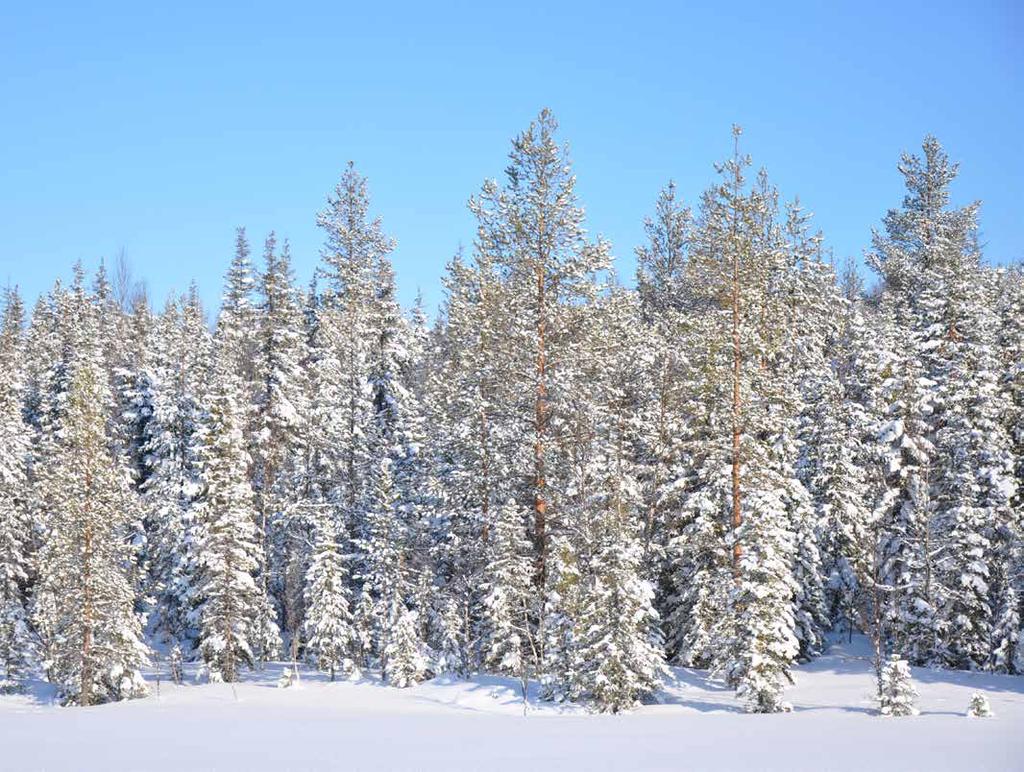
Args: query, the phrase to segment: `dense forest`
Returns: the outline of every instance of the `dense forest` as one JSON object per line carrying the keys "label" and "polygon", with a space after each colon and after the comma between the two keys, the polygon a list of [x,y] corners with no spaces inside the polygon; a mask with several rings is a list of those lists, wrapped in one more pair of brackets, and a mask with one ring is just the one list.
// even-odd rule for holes
{"label": "dense forest", "polygon": [[42,674],[69,704],[88,705],[144,695],[143,669],[197,661],[208,679],[230,681],[270,660],[304,661],[339,679],[372,670],[397,688],[437,675],[487,671],[540,681],[545,699],[583,702],[605,712],[629,709],[655,690],[669,663],[708,669],[734,688],[752,712],[782,711],[792,664],[820,654],[827,634],[867,634],[880,676],[900,669],[885,661],[1009,673],[1024,671],[1021,642],[1024,577],[1024,272],[991,267],[982,260],[977,203],[955,208],[948,195],[958,170],[933,137],[898,162],[907,195],[882,217],[866,259],[877,280],[869,291],[850,266],[837,269],[804,208],[783,202],[764,171],[755,172],[734,129],[734,149],[700,198],[687,204],[671,182],[656,198],[633,282],[618,280],[609,243],[589,237],[570,161],[546,110],[513,143],[503,180],[487,180],[468,204],[478,224],[472,249],[449,260],[437,319],[397,303],[387,228],[371,213],[366,180],[350,164],[317,220],[325,235],[321,261],[309,286],[296,282],[287,243],[268,235],[258,262],[240,228],[216,320],[209,319],[194,287],[156,307],[123,268],[60,281],[28,311],[15,290],[8,290],[0,335],[0,681],[6,691]]}

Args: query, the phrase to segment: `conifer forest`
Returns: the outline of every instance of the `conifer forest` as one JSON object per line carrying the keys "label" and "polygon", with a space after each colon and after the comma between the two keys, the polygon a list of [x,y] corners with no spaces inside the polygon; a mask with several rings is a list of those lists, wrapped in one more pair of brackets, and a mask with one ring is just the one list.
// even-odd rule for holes
{"label": "conifer forest", "polygon": [[538,701],[619,714],[650,701],[674,667],[705,669],[751,713],[784,713],[794,668],[815,661],[831,638],[868,640],[880,712],[897,716],[914,712],[910,667],[1016,675],[1024,671],[1024,270],[983,254],[979,202],[954,207],[949,194],[959,168],[933,136],[891,164],[906,186],[902,200],[881,200],[864,268],[834,260],[807,208],[786,199],[746,153],[740,128],[722,137],[722,160],[709,159],[704,193],[653,189],[635,275],[622,275],[575,192],[576,174],[554,116],[545,109],[511,144],[503,177],[486,180],[468,202],[476,227],[444,269],[444,300],[435,312],[398,304],[387,219],[371,202],[372,185],[351,162],[315,217],[324,241],[315,275],[296,277],[287,239],[273,234],[227,233],[220,308],[204,308],[195,285],[167,299],[146,296],[122,264],[62,275],[38,301],[7,289],[0,335],[0,691],[17,693],[31,678],[51,683],[61,704],[88,706],[151,695],[154,669],[232,684],[277,662],[340,682],[370,674],[397,690],[435,678],[490,674],[537,686]]}

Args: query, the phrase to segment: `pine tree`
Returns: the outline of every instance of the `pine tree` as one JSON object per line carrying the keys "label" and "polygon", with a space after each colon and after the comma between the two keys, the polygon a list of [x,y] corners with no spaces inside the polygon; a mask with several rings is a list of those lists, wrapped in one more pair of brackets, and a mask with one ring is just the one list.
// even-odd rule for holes
{"label": "pine tree", "polygon": [[780,696],[786,685],[792,683],[788,668],[800,649],[794,631],[792,600],[796,587],[789,570],[794,550],[792,539],[786,528],[785,504],[778,495],[766,490],[755,490],[750,493],[752,516],[748,517],[739,534],[745,547],[740,562],[740,578],[730,600],[733,628],[729,658],[722,668],[730,681],[737,685],[737,695],[751,712],[775,712],[788,709]]}
{"label": "pine tree", "polygon": [[127,575],[128,557],[124,540],[129,522],[126,516],[127,480],[111,459],[104,406],[109,404],[108,380],[99,365],[94,335],[87,317],[68,394],[62,438],[47,461],[43,483],[49,515],[47,539],[40,557],[41,575],[36,597],[36,624],[46,637],[48,679],[57,684],[65,702],[86,705],[141,696],[147,692],[139,670],[147,661],[147,650],[142,641],[139,617],[135,614],[133,590]]}
{"label": "pine tree", "polygon": [[17,292],[8,290],[0,330],[0,664],[0,693],[17,689],[30,664],[31,640],[26,606],[32,527],[29,508],[28,465],[30,454],[30,435],[22,415],[22,402],[24,383],[23,308]]}
{"label": "pine tree", "polygon": [[1016,492],[1013,503],[1018,516],[1018,527],[1024,511],[1024,269],[1017,267],[1003,274],[997,288],[998,301],[996,305],[999,321],[997,337],[998,367],[1000,373],[999,388],[1007,409],[1003,419],[1004,426],[1012,445],[1015,460]]}
{"label": "pine tree", "polygon": [[858,606],[863,589],[859,580],[867,570],[868,555],[863,551],[871,518],[872,491],[868,469],[875,462],[870,458],[874,416],[866,381],[873,378],[863,367],[863,352],[867,344],[867,326],[858,300],[845,316],[839,342],[834,376],[822,381],[813,396],[808,418],[810,423],[805,472],[809,491],[814,499],[821,534],[822,568],[826,586],[826,605],[832,624],[846,629],[851,635],[858,624]]}
{"label": "pine tree", "polygon": [[[884,278],[884,300],[890,304],[897,323],[910,337],[908,363],[896,404],[902,414],[890,427],[890,434],[902,444],[902,494],[896,497],[895,535],[901,552],[917,551],[916,561],[896,556],[898,588],[910,590],[895,597],[912,600],[895,614],[903,649],[915,663],[941,661],[958,666],[982,666],[989,656],[991,613],[992,527],[1006,522],[1014,487],[1009,442],[998,417],[1007,413],[998,388],[992,344],[997,330],[988,291],[990,281],[980,268],[977,229],[978,202],[959,208],[950,208],[950,185],[959,172],[933,136],[925,138],[922,157],[904,154],[900,166],[908,190],[901,209],[889,211],[885,219],[886,236],[875,234],[871,264]],[[983,449],[976,440],[986,437]]]}
{"label": "pine tree", "polygon": [[1024,626],[1024,607],[1022,601],[1024,574],[1024,271],[1017,268],[1008,271],[1000,277],[997,287],[996,309],[999,321],[996,343],[999,394],[1005,408],[1001,420],[1013,459],[1015,492],[1010,497],[1009,519],[994,530],[994,557],[991,581],[994,616],[992,639],[992,666],[998,671],[1010,673],[1024,673]]}
{"label": "pine tree", "polygon": [[428,621],[428,641],[431,653],[428,669],[435,674],[462,677],[468,674],[470,669],[468,644],[469,610],[467,603],[451,593],[436,589],[431,602],[431,617]]}
{"label": "pine tree", "polygon": [[685,487],[693,465],[692,448],[686,446],[694,431],[687,402],[692,392],[692,370],[688,355],[691,331],[690,300],[687,290],[686,272],[693,227],[691,211],[679,201],[674,183],[670,183],[658,196],[655,216],[644,221],[647,243],[637,249],[637,287],[643,324],[643,339],[635,342],[638,349],[652,353],[644,375],[648,386],[640,392],[634,409],[645,426],[637,440],[638,476],[644,492],[644,562],[647,578],[656,583],[670,583],[677,578],[683,585],[660,600],[670,635],[668,646],[674,657],[681,650],[689,610],[683,598],[690,584],[671,565],[679,550],[671,546],[680,529]]}
{"label": "pine tree", "polygon": [[544,109],[526,131],[513,140],[505,187],[490,179],[469,205],[477,220],[477,261],[501,277],[502,301],[510,317],[502,341],[494,341],[506,375],[516,379],[508,383],[510,403],[503,405],[507,419],[515,422],[517,444],[515,475],[529,476],[531,484],[519,503],[534,509],[531,530],[537,566],[535,585],[544,591],[549,524],[558,503],[553,500],[559,468],[556,447],[551,438],[570,389],[570,373],[563,357],[573,345],[572,331],[578,321],[579,306],[594,298],[599,288],[597,276],[610,266],[609,247],[604,241],[589,242],[584,227],[584,212],[575,199],[575,181],[566,149],[556,141],[557,122],[549,110]]}
{"label": "pine tree", "polygon": [[885,406],[884,421],[880,423],[876,437],[885,489],[878,503],[883,534],[881,580],[888,588],[885,615],[887,629],[897,651],[914,663],[926,663],[934,660],[938,635],[938,589],[934,569],[934,504],[929,483],[933,445],[929,438],[926,417],[930,411],[929,381],[922,376],[920,360],[909,350],[896,355],[899,329],[884,306],[879,317],[880,339],[887,340],[893,359],[883,370],[879,401]]}
{"label": "pine tree", "polygon": [[[702,426],[702,456],[695,471],[696,483],[713,483],[717,489],[694,488],[690,495],[699,516],[711,516],[725,505],[729,526],[723,545],[729,549],[728,574],[713,562],[719,546],[709,541],[702,556],[686,561],[716,586],[698,586],[699,600],[725,602],[722,610],[704,609],[701,615],[712,627],[687,636],[713,652],[712,666],[733,684],[751,711],[767,712],[785,709],[780,693],[789,679],[789,665],[799,650],[794,613],[800,587],[794,577],[794,562],[801,554],[799,536],[806,496],[795,476],[796,449],[791,439],[799,406],[792,398],[791,270],[794,262],[777,221],[777,195],[763,171],[749,187],[743,173],[750,160],[738,152],[740,130],[736,127],[734,156],[719,168],[723,180],[704,194],[689,263],[691,292],[698,307],[719,311],[703,317],[701,357],[694,357],[707,406],[699,411],[710,418]],[[710,527],[701,527],[713,539]]]}
{"label": "pine tree", "polygon": [[[1024,671],[1024,623],[1021,613],[1021,602],[1011,574],[1006,570],[997,585],[1000,591],[996,598],[996,603],[992,636],[992,646],[991,667],[994,671],[1011,674],[1019,674]],[[1011,570],[1020,563],[1010,558],[1004,564]]]}
{"label": "pine tree", "polygon": [[424,405],[427,428],[423,455],[429,465],[433,517],[436,529],[433,541],[434,581],[442,596],[459,597],[467,612],[463,624],[464,650],[460,658],[471,664],[479,651],[470,651],[470,640],[480,623],[485,569],[497,509],[515,493],[511,468],[519,440],[501,408],[506,402],[507,379],[503,380],[501,362],[494,351],[503,318],[498,281],[483,265],[466,265],[459,254],[449,264],[446,282],[447,297],[429,343]]}
{"label": "pine tree", "polygon": [[637,405],[645,398],[647,361],[634,356],[646,332],[641,325],[640,308],[633,294],[616,289],[594,307],[589,399],[581,407],[592,424],[584,462],[580,504],[587,516],[573,522],[568,538],[581,531],[575,538],[588,558],[579,591],[579,609],[566,609],[566,616],[575,621],[574,659],[578,662],[578,686],[598,710],[615,712],[628,709],[655,689],[663,672],[663,646],[659,637],[653,587],[643,569],[644,551],[642,537],[645,512],[638,457],[646,426],[637,416]]}
{"label": "pine tree", "polygon": [[644,228],[648,241],[644,246],[637,248],[637,288],[646,321],[656,322],[658,316],[673,308],[682,308],[686,306],[686,267],[692,227],[692,213],[677,197],[677,187],[671,180],[666,187],[660,192],[656,203],[655,216],[645,219]]}

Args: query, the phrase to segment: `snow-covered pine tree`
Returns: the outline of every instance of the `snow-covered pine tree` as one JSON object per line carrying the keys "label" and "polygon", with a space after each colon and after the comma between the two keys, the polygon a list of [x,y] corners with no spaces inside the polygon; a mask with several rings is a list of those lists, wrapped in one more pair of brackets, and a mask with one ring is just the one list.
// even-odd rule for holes
{"label": "snow-covered pine tree", "polygon": [[[377,459],[367,478],[367,495],[361,511],[364,522],[363,534],[355,540],[358,549],[360,594],[355,613],[355,626],[364,656],[364,664],[381,660],[391,632],[388,627],[407,611],[406,600],[410,588],[406,568],[408,535],[400,507],[401,498],[395,482],[392,458],[376,453]],[[401,605],[402,612],[395,611]]]}
{"label": "snow-covered pine tree", "polygon": [[308,389],[303,364],[307,358],[303,310],[295,288],[288,243],[278,254],[275,237],[272,232],[265,243],[264,268],[259,280],[259,343],[256,362],[255,429],[253,438],[254,480],[264,537],[267,541],[265,548],[265,569],[261,574],[267,591],[273,594],[282,612],[283,621],[295,648],[302,617],[303,577],[308,560],[310,493],[304,486],[303,465]]}
{"label": "snow-covered pine tree", "polygon": [[575,179],[566,148],[556,141],[557,121],[546,108],[526,130],[513,140],[504,187],[494,180],[486,180],[479,195],[469,201],[477,222],[476,250],[479,263],[500,276],[500,298],[507,320],[490,353],[500,357],[505,394],[510,401],[499,404],[517,446],[512,457],[514,479],[530,479],[529,487],[516,486],[517,502],[534,510],[530,530],[536,557],[536,585],[540,594],[544,593],[549,525],[559,505],[555,498],[561,463],[553,434],[573,390],[569,350],[578,343],[573,332],[578,327],[581,309],[599,293],[598,277],[610,266],[609,246],[601,240],[589,241],[584,226],[584,211],[575,197]]}
{"label": "snow-covered pine tree", "polygon": [[977,692],[972,694],[969,703],[966,716],[974,718],[988,718],[994,715],[988,700],[984,694]]}
{"label": "snow-covered pine tree", "polygon": [[686,306],[686,265],[692,226],[692,211],[679,199],[674,181],[669,181],[665,188],[660,191],[656,203],[654,216],[645,219],[644,226],[647,243],[636,249],[637,261],[637,289],[646,321],[655,322],[660,314],[671,308],[682,308]]}
{"label": "snow-covered pine tree", "polygon": [[172,681],[176,684],[180,685],[183,680],[183,655],[180,645],[176,644],[171,648],[168,661],[169,665],[169,674]]}
{"label": "snow-covered pine tree", "polygon": [[123,306],[118,298],[106,267],[106,261],[102,259],[94,276],[92,290],[92,300],[97,316],[97,332],[104,368],[113,386],[116,370],[123,361],[126,353],[124,349],[130,338],[128,331],[129,321],[125,312],[129,310],[128,306]]}
{"label": "snow-covered pine tree", "polygon": [[147,438],[148,423],[153,417],[156,386],[156,376],[153,358],[157,347],[153,337],[156,324],[145,297],[140,295],[135,301],[123,325],[125,340],[120,342],[121,352],[112,379],[115,392],[117,419],[116,426],[122,451],[126,458],[135,489],[140,491],[145,482],[148,469],[145,460],[143,446]]}
{"label": "snow-covered pine tree", "polygon": [[992,642],[991,667],[994,671],[1011,674],[1019,674],[1024,671],[1024,618],[1021,613],[1021,601],[1011,572],[1015,570],[1020,571],[1021,557],[1009,557],[1004,564],[1008,570],[999,577],[1002,581],[997,584],[999,592],[996,598]]}
{"label": "snow-covered pine tree", "polygon": [[194,504],[200,492],[198,448],[202,417],[200,388],[205,392],[205,376],[210,370],[210,335],[203,321],[202,310],[194,291],[180,301],[170,300],[158,318],[152,335],[154,387],[151,418],[146,423],[142,440],[143,477],[141,499],[146,532],[149,579],[146,591],[150,599],[149,630],[157,639],[181,646],[189,652],[199,635],[191,612],[194,605],[197,536]]}
{"label": "snow-covered pine tree", "polygon": [[487,547],[488,553],[482,582],[481,619],[479,636],[480,660],[484,669],[510,675],[520,675],[534,653],[530,649],[529,613],[532,594],[530,548],[526,533],[526,513],[522,507],[510,500],[497,507]]}
{"label": "snow-covered pine tree", "polygon": [[250,257],[251,251],[244,226],[236,229],[235,252],[225,277],[220,312],[217,318],[216,331],[218,354],[222,366],[228,369],[238,379],[240,395],[245,401],[243,407],[248,408],[255,389],[258,337],[254,334],[258,327],[258,315],[253,296],[256,285],[255,271]]}
{"label": "snow-covered pine tree", "polygon": [[996,347],[999,359],[1000,391],[1007,407],[1003,422],[1011,442],[1016,464],[1015,472],[1017,483],[1016,495],[1013,500],[1019,528],[1024,520],[1024,268],[1018,266],[1003,273],[997,287],[997,309],[999,324]]}
{"label": "snow-covered pine tree", "polygon": [[[645,220],[646,243],[637,249],[637,288],[645,334],[637,349],[651,354],[646,376],[648,384],[634,408],[645,425],[638,438],[637,459],[641,464],[638,474],[645,500],[643,517],[644,569],[649,580],[660,584],[674,575],[669,566],[670,544],[682,525],[679,516],[693,459],[686,439],[692,439],[693,425],[686,404],[692,393],[692,372],[685,343],[689,334],[691,304],[687,295],[686,270],[692,227],[692,213],[679,198],[673,182],[659,193],[654,216]],[[679,619],[666,625],[674,634],[669,641],[669,649],[674,655],[682,648],[681,636],[688,610],[676,605],[686,590],[680,587],[679,595],[674,592],[662,599],[662,611],[668,618],[679,612]]]}
{"label": "snow-covered pine tree", "polygon": [[48,455],[40,465],[39,478],[47,511],[47,537],[39,561],[41,575],[35,598],[36,627],[46,635],[47,675],[59,688],[65,702],[85,705],[140,696],[147,691],[139,670],[149,656],[142,639],[133,590],[126,571],[130,558],[126,542],[130,512],[127,476],[111,456],[107,409],[111,402],[109,382],[103,369],[92,309],[83,304],[84,315],[73,320],[75,358],[70,364],[72,374],[63,413],[61,434],[47,448]]}
{"label": "snow-covered pine tree", "polygon": [[[244,228],[237,228],[235,254],[226,276],[215,335],[218,365],[234,379],[237,409],[241,419],[246,452],[246,472],[249,482],[258,484],[256,470],[251,451],[258,428],[256,424],[256,401],[260,387],[258,381],[260,315],[254,297],[257,279],[250,257],[251,252]],[[278,612],[271,602],[261,605],[261,613],[252,619],[249,634],[255,663],[258,667],[277,654],[280,647]],[[257,499],[257,541],[259,546],[255,575],[261,587],[260,597],[266,601],[272,601],[269,591],[268,523]]]}
{"label": "snow-covered pine tree", "polygon": [[540,677],[542,699],[554,702],[576,702],[582,699],[584,686],[581,676],[581,655],[578,637],[582,603],[583,579],[577,545],[570,534],[555,534],[551,540],[545,600],[541,625],[537,636],[541,652]]}
{"label": "snow-covered pine tree", "polygon": [[326,286],[318,303],[316,342],[321,351],[320,386],[330,390],[333,403],[325,408],[334,414],[329,421],[321,421],[322,430],[332,433],[330,465],[335,468],[338,503],[345,508],[350,533],[358,537],[362,528],[357,510],[365,494],[364,479],[370,462],[369,427],[374,410],[370,368],[371,352],[375,337],[371,316],[376,296],[376,278],[380,264],[394,248],[394,241],[384,233],[380,218],[370,218],[367,182],[350,161],[327,205],[317,216],[317,224],[326,232],[320,270]]}
{"label": "snow-covered pine tree", "polygon": [[[1014,494],[1010,440],[999,417],[1007,414],[1000,392],[993,345],[997,331],[989,276],[981,269],[977,232],[977,202],[960,208],[949,207],[950,187],[958,172],[933,136],[925,138],[922,157],[904,154],[900,167],[908,191],[901,209],[891,210],[885,218],[886,236],[876,235],[871,262],[884,280],[884,295],[910,339],[914,367],[901,395],[903,436],[917,440],[900,444],[915,447],[917,457],[905,478],[908,494],[898,498],[904,544],[917,545],[919,570],[903,571],[901,586],[909,584],[917,596],[901,613],[905,650],[914,662],[942,661],[959,666],[980,666],[989,659],[991,614],[989,579],[993,562],[992,531],[1009,520],[1009,500]],[[928,510],[917,513],[915,524],[907,516],[926,503]]]}
{"label": "snow-covered pine tree", "polygon": [[1010,440],[1001,422],[1007,408],[998,389],[998,374],[994,348],[996,322],[984,275],[976,268],[960,280],[970,286],[951,287],[950,296],[964,302],[969,309],[955,328],[964,328],[948,358],[941,391],[942,420],[935,437],[940,452],[936,486],[939,509],[937,525],[941,533],[942,551],[938,560],[944,598],[942,611],[944,627],[942,649],[946,665],[972,670],[989,665],[992,648],[993,591],[1005,584],[1006,566],[996,564],[1009,558],[1006,548],[997,549],[997,541],[1007,541],[1012,527],[1011,501],[1016,492]]}
{"label": "snow-covered pine tree", "polygon": [[393,517],[398,520],[393,534],[401,554],[401,595],[422,626],[424,621],[418,611],[428,609],[432,573],[427,515],[430,509],[426,489],[427,467],[421,454],[423,431],[419,400],[411,388],[419,366],[410,347],[414,333],[402,315],[395,294],[394,273],[389,260],[383,258],[376,267],[374,304],[369,308],[373,342],[370,350],[369,369],[373,409],[368,430],[369,465],[377,467],[387,459],[394,489]]}
{"label": "snow-covered pine tree", "polygon": [[862,353],[869,343],[867,326],[861,301],[855,298],[843,317],[834,363],[834,377],[823,378],[815,387],[807,417],[809,421],[805,471],[808,488],[815,502],[821,536],[822,565],[826,607],[832,624],[852,635],[858,625],[862,588],[860,579],[868,570],[869,555],[864,552],[872,515],[869,467],[875,462],[870,456],[874,418],[867,378],[872,378],[862,365]]}
{"label": "snow-covered pine tree", "polygon": [[728,546],[726,524],[731,516],[729,458],[728,447],[720,440],[707,438],[704,446],[695,452],[696,473],[686,483],[689,490],[679,513],[680,528],[668,545],[671,562],[668,590],[665,605],[668,610],[665,625],[670,661],[685,666],[705,668],[710,666],[722,644],[729,592],[732,585],[731,552]]}
{"label": "snow-covered pine tree", "polygon": [[430,618],[427,625],[428,633],[427,639],[430,655],[427,669],[436,674],[463,677],[470,672],[468,633],[470,628],[469,603],[450,591],[435,588],[433,596],[430,600]]}
{"label": "snow-covered pine tree", "polygon": [[[777,361],[779,376],[790,384],[782,392],[791,396],[786,408],[790,415],[776,444],[776,451],[780,472],[787,481],[787,497],[796,549],[793,571],[798,590],[794,599],[794,615],[801,660],[806,661],[824,649],[824,633],[831,623],[826,605],[823,563],[822,493],[827,484],[816,489],[813,482],[819,463],[820,432],[829,402],[824,398],[829,391],[841,389],[837,364],[843,323],[848,312],[848,303],[843,297],[832,266],[822,262],[822,233],[812,231],[812,216],[802,208],[798,199],[786,206],[785,239],[788,266],[782,277],[782,292],[789,295],[783,305],[788,339],[782,343]],[[833,465],[832,472],[851,472],[855,464],[850,463],[841,471]],[[835,479],[837,486],[857,484]]]}
{"label": "snow-covered pine tree", "polygon": [[[713,629],[701,631],[698,639],[713,652],[713,668],[726,676],[751,711],[770,712],[785,709],[780,694],[790,679],[788,667],[799,651],[795,630],[794,601],[800,587],[794,579],[799,483],[794,477],[795,449],[787,440],[797,411],[791,396],[789,308],[791,303],[787,280],[791,262],[777,219],[777,196],[763,171],[749,188],[743,173],[750,160],[739,153],[739,127],[733,129],[736,146],[733,157],[719,168],[723,180],[703,195],[689,263],[691,291],[703,313],[703,341],[693,356],[701,370],[701,388],[717,416],[703,428],[704,459],[711,469],[697,467],[696,476],[725,488],[690,492],[703,515],[726,503],[729,527],[725,543],[730,551],[730,575],[713,567],[702,579],[719,585],[700,589],[702,599],[728,599],[722,612],[706,614]],[[714,550],[700,561],[707,567]]]}
{"label": "snow-covered pine tree", "polygon": [[596,349],[605,354],[596,366],[602,371],[595,381],[592,399],[596,399],[598,420],[587,475],[590,482],[587,505],[593,554],[581,590],[577,643],[580,687],[601,712],[619,712],[630,708],[656,688],[663,672],[663,650],[656,636],[658,616],[653,606],[654,590],[643,569],[642,527],[644,506],[636,462],[637,428],[634,413],[644,382],[644,359],[636,356],[642,334],[638,305],[632,297],[619,289],[604,302],[598,322],[602,332]]}
{"label": "snow-covered pine tree", "polygon": [[902,717],[917,715],[919,711],[916,706],[918,694],[913,684],[910,669],[907,661],[894,654],[886,663],[881,675],[880,696],[880,713],[887,716]]}
{"label": "snow-covered pine tree", "polygon": [[29,552],[33,545],[28,480],[27,476],[31,445],[29,430],[23,419],[22,410],[24,385],[23,305],[16,290],[7,290],[2,321],[0,325],[0,668],[0,693],[18,689],[31,661],[32,644],[26,602],[26,592],[29,580]]}
{"label": "snow-covered pine tree", "polygon": [[383,679],[389,684],[399,688],[406,688],[422,681],[426,671],[426,660],[422,653],[416,618],[416,612],[409,610],[399,597],[393,595],[391,607],[388,611],[388,617],[386,640],[381,654]]}
{"label": "snow-covered pine tree", "polygon": [[474,664],[479,651],[470,652],[470,641],[479,625],[485,570],[497,507],[514,494],[511,468],[519,442],[514,427],[501,410],[508,399],[501,358],[495,350],[507,309],[498,300],[502,295],[498,279],[484,262],[467,265],[459,254],[449,264],[445,281],[446,299],[428,347],[428,369],[424,404],[426,424],[424,457],[429,460],[435,528],[433,555],[435,585],[442,610],[450,597],[466,610],[462,624],[463,661]]}
{"label": "snow-covered pine tree", "polygon": [[788,709],[781,697],[784,688],[793,682],[788,667],[799,652],[799,643],[795,635],[792,600],[797,588],[790,570],[794,552],[792,535],[787,528],[786,505],[783,497],[766,487],[752,489],[748,494],[751,509],[755,514],[746,519],[736,535],[745,544],[739,566],[739,579],[730,599],[732,634],[727,659],[720,665],[727,678],[737,686],[737,695],[751,712],[776,712]]}
{"label": "snow-covered pine tree", "polygon": [[333,518],[327,514],[318,518],[315,533],[315,544],[309,569],[306,575],[304,637],[306,649],[319,669],[328,673],[333,681],[338,673],[347,677],[358,672],[354,660],[355,646],[354,621],[350,606],[349,571]]}
{"label": "snow-covered pine tree", "polygon": [[895,323],[896,315],[884,298],[876,318],[879,342],[887,340],[891,359],[880,373],[882,377],[878,400],[883,419],[879,424],[875,440],[884,483],[877,507],[882,531],[882,562],[879,580],[886,588],[885,627],[896,651],[914,663],[926,663],[934,660],[938,635],[938,596],[934,568],[933,502],[930,485],[930,465],[934,447],[928,436],[927,417],[931,410],[929,393],[932,384],[922,374],[920,359],[908,348],[899,348],[900,327]]}
{"label": "snow-covered pine tree", "polygon": [[1003,273],[998,283],[996,308],[999,320],[996,350],[998,356],[999,390],[1005,409],[1002,420],[1014,462],[1015,494],[1011,497],[1010,520],[996,529],[994,536],[996,558],[991,584],[992,588],[994,617],[992,641],[992,667],[998,671],[1012,673],[1024,673],[1024,554],[1024,271],[1019,266]]}
{"label": "snow-covered pine tree", "polygon": [[207,408],[198,455],[202,491],[196,504],[196,523],[195,611],[199,630],[198,651],[208,666],[211,678],[229,682],[237,680],[241,665],[255,666],[268,629],[275,632],[267,623],[271,613],[270,603],[255,575],[260,565],[260,544],[253,492],[246,473],[249,460],[243,433],[243,413],[239,406],[240,384],[229,359],[220,359],[215,369],[214,380],[206,398]]}

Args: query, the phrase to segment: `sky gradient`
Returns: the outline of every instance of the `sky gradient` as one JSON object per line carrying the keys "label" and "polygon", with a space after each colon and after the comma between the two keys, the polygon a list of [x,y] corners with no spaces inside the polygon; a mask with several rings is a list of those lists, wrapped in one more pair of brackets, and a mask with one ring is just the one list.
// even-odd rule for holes
{"label": "sky gradient", "polygon": [[475,229],[465,203],[486,177],[501,176],[511,139],[545,106],[552,108],[570,145],[590,230],[611,239],[621,274],[631,281],[636,246],[659,189],[673,177],[688,204],[714,179],[713,163],[730,153],[730,124],[744,126],[744,146],[788,198],[799,194],[837,256],[861,256],[885,211],[903,198],[898,153],[918,149],[925,133],[934,133],[962,166],[953,201],[983,200],[982,226],[987,259],[1004,264],[1024,259],[1024,3],[1017,2],[886,2],[765,4],[740,0],[729,4],[649,3],[514,3],[322,3],[172,4],[0,3],[0,279],[20,286],[30,303],[79,259],[90,269],[123,250],[157,303],[195,278],[207,303],[216,304],[233,245],[235,225],[246,225],[258,251],[268,230],[290,239],[299,280],[309,281],[323,241],[314,220],[349,158],[368,176],[374,209],[399,244],[394,256],[402,300],[408,304],[421,288],[431,309],[440,301],[443,266],[460,244],[471,246]]}

